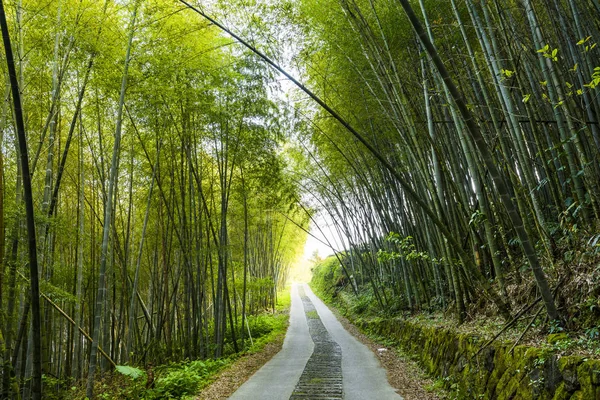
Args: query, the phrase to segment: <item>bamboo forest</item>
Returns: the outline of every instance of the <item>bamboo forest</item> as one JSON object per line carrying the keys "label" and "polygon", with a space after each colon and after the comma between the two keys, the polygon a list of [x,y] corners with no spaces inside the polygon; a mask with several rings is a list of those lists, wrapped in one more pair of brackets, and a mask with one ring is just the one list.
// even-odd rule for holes
{"label": "bamboo forest", "polygon": [[[0,115],[0,399],[315,399],[600,399],[600,47],[600,0],[0,0],[2,95]],[[397,389],[388,370],[390,394],[382,394],[347,378],[352,350],[336,328],[338,316],[350,334],[359,329],[373,342],[375,364],[401,350],[430,383],[421,395]],[[275,374],[263,385],[258,370],[272,357],[271,364],[306,358],[280,396]],[[311,352],[338,360],[339,378],[310,377]],[[294,340],[298,326],[305,327],[310,349],[304,356]],[[221,388],[226,375],[248,371],[228,392]],[[258,386],[270,387],[271,394],[259,395]],[[248,359],[260,359],[255,367],[243,366]]]}

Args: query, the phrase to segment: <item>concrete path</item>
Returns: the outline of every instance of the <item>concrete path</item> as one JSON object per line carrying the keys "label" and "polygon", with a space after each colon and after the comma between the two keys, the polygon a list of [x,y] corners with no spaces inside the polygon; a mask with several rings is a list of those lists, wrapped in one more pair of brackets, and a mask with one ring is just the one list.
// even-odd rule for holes
{"label": "concrete path", "polygon": [[[304,284],[292,286],[292,303],[290,313],[290,325],[281,351],[266,364],[232,395],[229,399],[240,400],[336,399],[355,400],[403,400],[387,382],[385,371],[371,351],[347,332],[323,302]],[[339,365],[341,363],[341,391],[339,381]]]}
{"label": "concrete path", "polygon": [[298,292],[298,286],[294,285],[292,289],[291,298],[290,321],[286,336],[281,351],[259,370],[229,398],[233,400],[285,400],[289,399],[313,351],[314,345],[310,335],[301,299]]}

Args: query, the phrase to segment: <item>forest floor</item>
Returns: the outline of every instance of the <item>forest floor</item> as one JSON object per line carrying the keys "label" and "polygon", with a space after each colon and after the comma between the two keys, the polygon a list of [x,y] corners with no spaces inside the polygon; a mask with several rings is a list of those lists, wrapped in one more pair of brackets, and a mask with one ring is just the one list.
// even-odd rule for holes
{"label": "forest floor", "polygon": [[[363,334],[357,327],[352,324],[336,310],[331,309],[335,316],[346,330],[373,352],[386,371],[389,384],[406,400],[427,400],[444,399],[448,397],[446,393],[437,388],[434,381],[426,375],[416,362],[410,360],[392,347],[377,339]],[[227,399],[246,381],[257,371],[281,350],[284,336],[280,335],[272,342],[266,345],[262,351],[243,356],[217,375],[213,383],[207,387],[198,395],[197,400]]]}

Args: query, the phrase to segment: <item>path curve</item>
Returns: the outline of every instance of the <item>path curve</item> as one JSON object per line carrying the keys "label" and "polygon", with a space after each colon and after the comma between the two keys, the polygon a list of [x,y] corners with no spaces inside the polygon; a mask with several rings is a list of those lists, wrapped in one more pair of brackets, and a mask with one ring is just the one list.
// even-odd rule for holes
{"label": "path curve", "polygon": [[[291,296],[290,323],[282,350],[258,371],[231,396],[231,400],[244,400],[259,399],[264,400],[317,399],[321,398],[353,400],[375,399],[382,400],[403,400],[387,382],[386,373],[373,353],[346,331],[330,310],[312,291],[306,284],[293,284]],[[330,376],[313,376],[310,372],[326,364],[336,366],[339,362],[339,350],[341,350],[341,368],[342,392],[339,391],[339,383]],[[319,385],[329,381],[333,382],[319,394]],[[337,375],[336,371],[332,371],[333,377]],[[321,363],[315,368],[315,362]]]}

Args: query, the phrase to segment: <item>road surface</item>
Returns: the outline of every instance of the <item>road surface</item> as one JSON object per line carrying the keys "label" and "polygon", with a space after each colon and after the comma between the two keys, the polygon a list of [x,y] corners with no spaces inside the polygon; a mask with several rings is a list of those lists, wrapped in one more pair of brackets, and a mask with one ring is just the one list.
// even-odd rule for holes
{"label": "road surface", "polygon": [[373,353],[346,331],[327,307],[310,289],[307,284],[295,284],[292,288],[292,302],[290,312],[290,322],[282,350],[258,371],[229,398],[233,400],[289,400],[327,399],[364,400],[368,399],[387,400],[403,400],[387,382],[385,371]]}

